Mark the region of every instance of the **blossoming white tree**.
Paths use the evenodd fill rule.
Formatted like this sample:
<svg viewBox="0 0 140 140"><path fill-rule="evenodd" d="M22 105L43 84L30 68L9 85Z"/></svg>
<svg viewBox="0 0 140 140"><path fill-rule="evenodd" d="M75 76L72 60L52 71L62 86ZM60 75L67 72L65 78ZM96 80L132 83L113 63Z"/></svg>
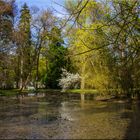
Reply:
<svg viewBox="0 0 140 140"><path fill-rule="evenodd" d="M78 73L74 74L69 72L65 69L62 69L61 79L59 79L59 86L62 87L62 91L65 91L66 89L77 88L79 87L80 83L80 75Z"/></svg>

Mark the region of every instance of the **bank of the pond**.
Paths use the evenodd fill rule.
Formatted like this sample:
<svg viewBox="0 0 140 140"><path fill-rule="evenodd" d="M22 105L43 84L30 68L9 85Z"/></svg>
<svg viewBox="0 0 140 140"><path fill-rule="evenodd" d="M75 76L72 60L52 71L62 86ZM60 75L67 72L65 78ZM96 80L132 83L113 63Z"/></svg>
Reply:
<svg viewBox="0 0 140 140"><path fill-rule="evenodd" d="M26 94L25 95L31 92L34 93L32 92L37 93L48 93L55 92L59 92L62 90L56 89L44 89L32 90L28 90L26 89L21 92L20 91L19 89L0 89L0 96L13 96L22 94Z"/></svg>
<svg viewBox="0 0 140 140"><path fill-rule="evenodd" d="M7 96L5 97L15 96L19 97L20 96L24 97L31 96L37 96L38 93L42 93L47 97L48 95L52 95L52 97L55 93L55 96L59 96L58 97L62 96L70 98L80 99L81 97L81 100L107 100L112 98L112 96L108 95L110 96L106 95L107 96L100 95L98 91L93 89L87 89L83 90L79 89L74 89L68 90L64 92L61 91L63 90L57 89L39 89L35 91L31 90L23 90L21 93L19 89L12 89L10 90L0 90L0 96Z"/></svg>
<svg viewBox="0 0 140 140"><path fill-rule="evenodd" d="M40 93L44 92L42 93L51 92L49 93L54 92L69 93L84 94L98 94L99 92L97 90L93 89L83 89L85 90L77 89L71 89L67 90L64 92L61 91L61 89L44 89L30 90L25 89L25 90L22 91L22 93L26 93L24 94L31 92L42 92ZM0 89L0 95L10 96L14 95L18 95L16 94L20 93L20 90L18 89Z"/></svg>
<svg viewBox="0 0 140 140"><path fill-rule="evenodd" d="M32 94L38 93L51 94L56 93L60 95L67 94L65 95L80 96L83 98L88 97L86 96L90 97L89 96L93 98L95 100L108 100L114 98L126 98L124 99L128 98L127 95L128 94L120 94L116 93L116 89L110 89L109 92L105 90L99 91L95 89L69 89L64 92L63 93L61 89L44 89L30 90L25 89L21 93L19 89L14 89L4 90L0 89L0 96L13 96L17 95L15 96L21 95L25 96L29 94L27 93L34 93ZM137 99L135 98L139 99L139 94L136 94L132 93L131 96L132 99ZM117 89L118 92L119 90L120 89ZM103 91L105 92L102 92Z"/></svg>
<svg viewBox="0 0 140 140"><path fill-rule="evenodd" d="M77 89L71 89L67 90L64 92L63 93L61 89L44 89L32 90L28 90L26 89L21 92L20 91L19 89L14 89L4 90L0 89L0 96L10 96L21 95L25 95L29 93L43 93L47 94L45 93L50 94L54 93L65 94L71 94L75 95L79 94L90 95L88 94L93 95L100 95L98 91L94 89L83 89L85 90Z"/></svg>
<svg viewBox="0 0 140 140"><path fill-rule="evenodd" d="M13 96L18 94L19 93L19 89L3 89L5 90L1 89L0 90L0 96Z"/></svg>

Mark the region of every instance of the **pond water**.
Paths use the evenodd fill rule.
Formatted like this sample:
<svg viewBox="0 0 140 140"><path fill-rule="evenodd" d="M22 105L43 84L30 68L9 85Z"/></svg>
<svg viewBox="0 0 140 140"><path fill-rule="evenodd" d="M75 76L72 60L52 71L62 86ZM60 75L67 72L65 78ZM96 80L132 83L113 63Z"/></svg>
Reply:
<svg viewBox="0 0 140 140"><path fill-rule="evenodd" d="M0 97L0 139L122 139L126 138L135 139L140 139L140 120L139 122L140 114L140 102L133 102L115 101L117 100L103 102L99 101L89 100L81 101L79 96L71 96L70 94L66 95L62 95L55 93L57 94L40 94L37 96L33 96L33 94L23 98L9 97Z"/></svg>

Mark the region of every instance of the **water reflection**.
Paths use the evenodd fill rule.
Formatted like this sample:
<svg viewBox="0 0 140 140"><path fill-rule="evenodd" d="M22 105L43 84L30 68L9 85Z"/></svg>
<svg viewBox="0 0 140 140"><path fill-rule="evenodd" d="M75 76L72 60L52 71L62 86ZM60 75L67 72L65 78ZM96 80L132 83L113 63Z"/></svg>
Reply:
<svg viewBox="0 0 140 140"><path fill-rule="evenodd" d="M0 139L51 139L49 138L58 139L111 139L136 138L140 138L139 134L140 128L139 117L140 119L140 114L139 107L140 109L140 104L132 102L131 103L114 101L110 102L102 102L90 100L80 100L80 96L70 95L51 94L52 95L42 93L35 96L29 96L22 98L0 98Z"/></svg>

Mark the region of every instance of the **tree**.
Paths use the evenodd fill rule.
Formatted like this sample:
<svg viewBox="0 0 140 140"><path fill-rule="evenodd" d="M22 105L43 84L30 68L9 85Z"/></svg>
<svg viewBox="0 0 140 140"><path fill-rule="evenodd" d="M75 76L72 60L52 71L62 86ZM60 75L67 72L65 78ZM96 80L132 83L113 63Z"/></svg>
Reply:
<svg viewBox="0 0 140 140"><path fill-rule="evenodd" d="M107 48L103 48L102 45L106 45L108 42L104 37L103 31L98 29L99 27L103 26L105 13L102 9L103 5L95 1L81 1L83 2L77 4L79 10L76 9L76 11L75 10L71 13L75 13L77 11L78 11L75 18L75 22L77 26L71 32L72 35L69 35L70 46L69 53L70 51L72 61L76 66L81 77L81 89L88 88L105 89L109 87L110 77L110 71L108 67L108 62L110 57L111 60L111 54L110 56L109 51Z"/></svg>
<svg viewBox="0 0 140 140"><path fill-rule="evenodd" d="M117 88L120 88L122 93L129 95L131 94L134 87L139 88L134 84L138 83L134 80L138 77L136 70L139 66L138 62L135 66L136 58L139 58L139 36L140 34L138 25L140 24L139 13L140 15L139 5L140 5L139 1L128 1L124 0L120 1L114 1L116 0L112 1L113 11L107 21L110 25L109 29L108 30L108 35L110 38L110 42L115 42L111 45L110 46L110 50L114 57L116 61L114 66L116 70L116 72L112 74L117 77L116 78Z"/></svg>
<svg viewBox="0 0 140 140"><path fill-rule="evenodd" d="M140 4L138 0L132 1L125 1L127 0L117 1L115 0L107 2L107 5L103 5L103 3L92 1L84 0L86 1L71 1L67 8L70 15L74 19L74 23L77 29L75 30L74 34L81 32L81 33L73 37L76 40L71 42L77 42L70 46L75 46L73 51L79 50L75 56L81 55L81 57L83 60L84 64L88 62L84 60L84 56L85 56L91 53L95 55L96 57L92 58L92 65L96 62L97 57L97 63L96 68L94 64L94 70L97 68L96 74L91 73L91 76L95 76L97 80L102 79L100 83L104 85L103 79L105 79L105 85L110 88L113 88L121 90L121 93L129 94L135 87L137 89L139 84L138 76L139 66L138 62L139 58L139 28L138 26L140 23L139 17L140 13L139 6ZM102 41L102 44L96 43L94 44L98 47L93 47L95 39L98 42ZM88 48L83 50L82 44ZM86 36L88 36L89 40L86 40ZM80 35L85 37L78 38ZM87 75L87 70L85 70L85 74ZM100 60L104 62L101 62L102 65L100 65ZM93 51L97 51L96 55ZM94 37L91 40L90 36ZM83 64L83 71L85 69ZM91 15L88 13L94 13ZM86 32L82 32L83 29ZM88 57L87 60L91 60ZM94 82L94 86L97 84ZM70 5L74 5L75 9L74 7ZM88 41L92 40L93 42ZM107 77L105 76L107 73ZM102 38L102 40L99 39ZM102 74L103 71L103 76Z"/></svg>
<svg viewBox="0 0 140 140"><path fill-rule="evenodd" d="M13 24L14 12L14 8L13 4L14 6L14 1L4 2L6 1L0 0L0 8L1 6L0 11L0 24L1 22L0 27L0 37L1 43L2 43L2 42L6 44L7 43L9 43L12 39L12 32ZM2 46L2 44L1 44L0 48L2 52L2 49L6 50L5 49L7 48L3 48L2 47L4 47L4 45Z"/></svg>
<svg viewBox="0 0 140 140"><path fill-rule="evenodd" d="M14 22L13 24L14 14L14 5L15 7L14 1L6 1L0 0L0 80L1 78L0 84L0 88L13 88L14 84L15 73L14 72L14 66L12 65L13 59L13 55L9 52L11 52L14 45L13 44L13 30Z"/></svg>
<svg viewBox="0 0 140 140"><path fill-rule="evenodd" d="M30 11L28 7L25 2L21 10L21 14L19 24L19 29L17 43L18 48L17 49L17 57L18 61L17 72L18 81L19 85L17 86L19 86L21 90L26 87L27 81L28 80L31 70L31 31L30 26L31 18Z"/></svg>
<svg viewBox="0 0 140 140"><path fill-rule="evenodd" d="M50 37L50 41L47 55L47 69L45 83L46 81L46 86L47 88L51 88L56 89L54 88L59 88L58 84L59 82L58 80L60 79L62 71L62 68L65 68L67 65L67 61L66 56L65 58L67 51L67 47L66 49L63 45L62 47L63 41L61 37L61 31L57 28L59 27L55 27L53 28L52 28Z"/></svg>
<svg viewBox="0 0 140 140"><path fill-rule="evenodd" d="M43 69L44 73L41 73L43 68L44 69L47 67L44 65L40 65L40 63L46 63L45 55L47 50L45 49L48 47L50 32L53 27L54 27L55 21L55 17L54 17L52 12L49 10L47 10L40 13L40 14L35 17L32 21L32 29L34 30L33 37L34 46L35 46L34 60L36 60L35 63L36 71L34 75L35 84L36 90L38 87L39 80L40 81L44 82L43 78L44 80L43 76L45 76L45 69L44 71Z"/></svg>
<svg viewBox="0 0 140 140"><path fill-rule="evenodd" d="M59 79L59 84L62 89L62 91L64 91L68 89L75 88L79 88L80 81L80 77L78 73L75 74L71 73L64 69L62 69L61 79Z"/></svg>

